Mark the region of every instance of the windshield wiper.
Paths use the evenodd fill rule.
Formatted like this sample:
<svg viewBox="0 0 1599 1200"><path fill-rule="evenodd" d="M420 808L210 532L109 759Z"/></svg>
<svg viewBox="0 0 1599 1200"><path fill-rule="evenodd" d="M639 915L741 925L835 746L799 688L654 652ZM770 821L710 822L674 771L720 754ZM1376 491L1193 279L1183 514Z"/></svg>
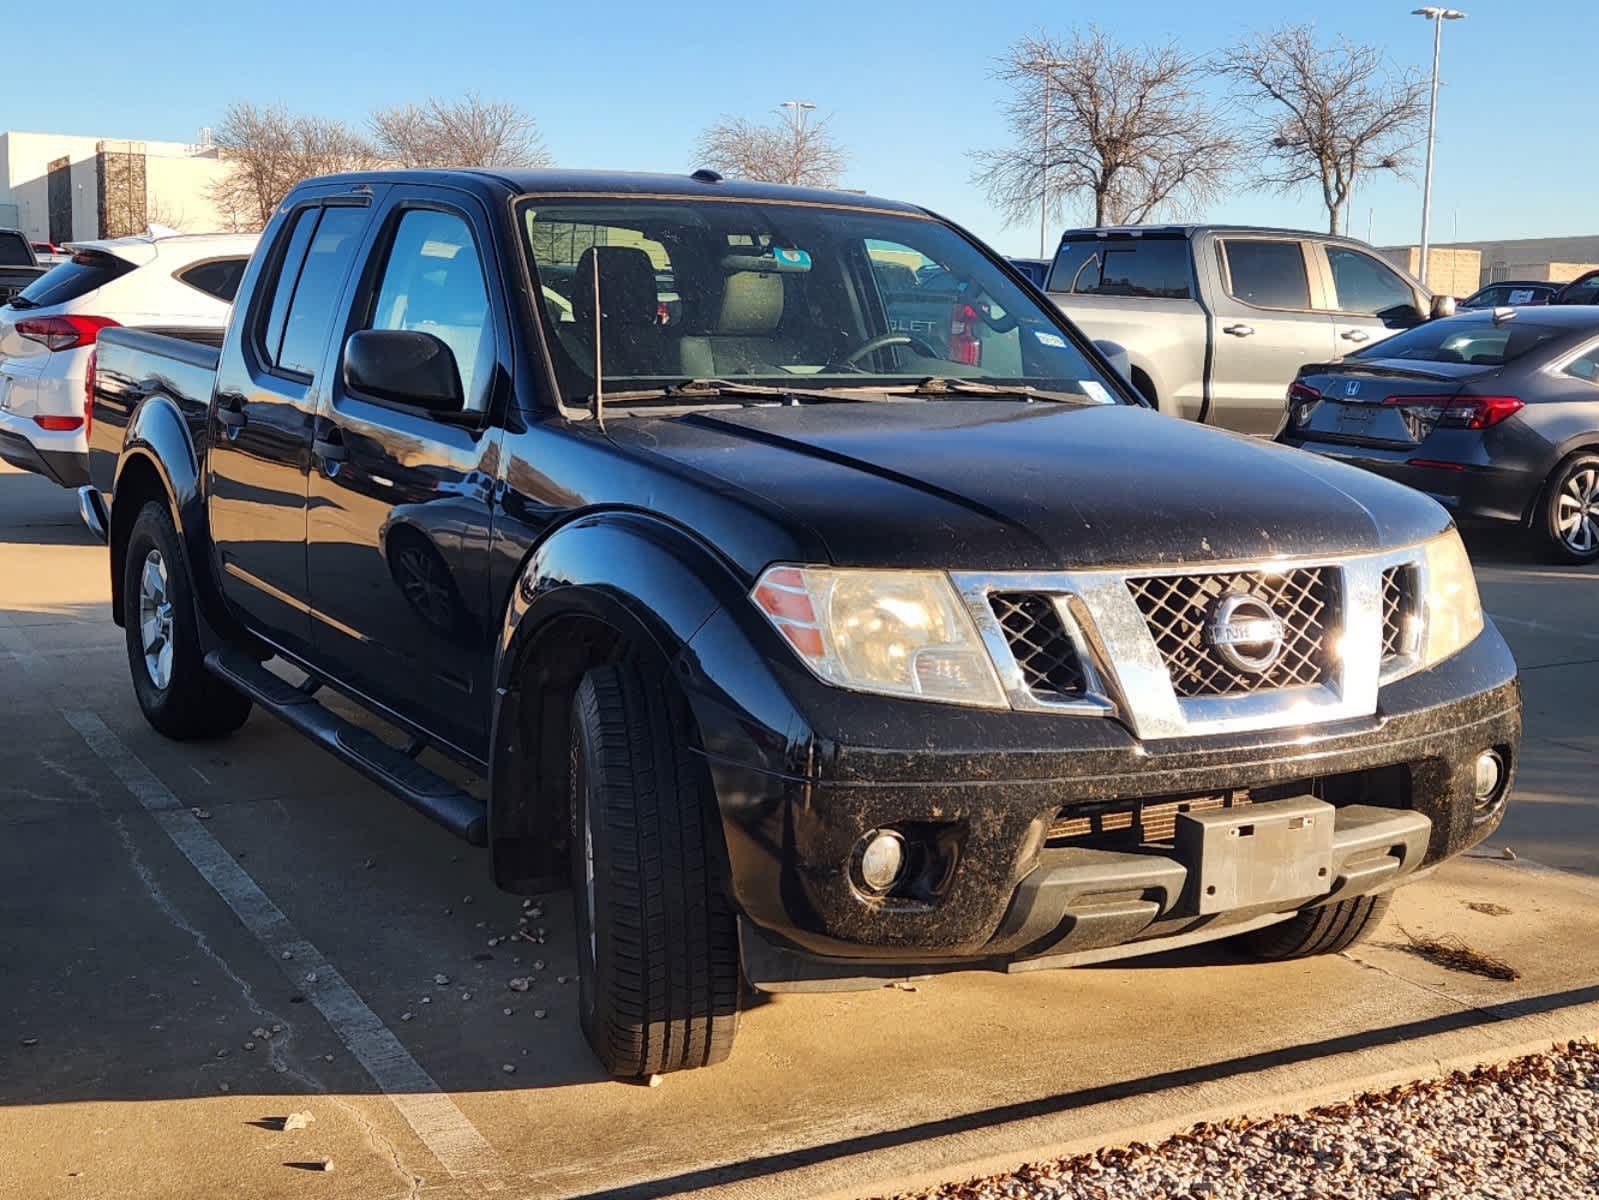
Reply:
<svg viewBox="0 0 1599 1200"><path fill-rule="evenodd" d="M934 376L927 378L908 388L894 388L882 389L890 394L904 394L922 396L936 396L954 394L1019 397L1029 401L1034 400L1085 405L1096 403L1085 394L1041 389L1025 384L996 384L962 378Z"/></svg>
<svg viewBox="0 0 1599 1200"><path fill-rule="evenodd" d="M605 404L655 400L688 401L717 398L773 399L795 404L806 400L823 402L854 401L869 401L872 397L853 392L743 383L714 379L693 379L656 388L627 391L604 391Z"/></svg>

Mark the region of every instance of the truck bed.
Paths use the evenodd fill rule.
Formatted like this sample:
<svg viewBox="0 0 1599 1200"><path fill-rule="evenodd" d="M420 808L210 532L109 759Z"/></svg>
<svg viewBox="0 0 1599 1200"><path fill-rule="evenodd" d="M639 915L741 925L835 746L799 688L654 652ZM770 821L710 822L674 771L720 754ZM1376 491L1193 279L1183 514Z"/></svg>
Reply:
<svg viewBox="0 0 1599 1200"><path fill-rule="evenodd" d="M110 498L129 415L143 397L158 392L170 397L182 414L198 455L203 456L207 413L214 388L223 330L174 327L160 330L115 327L103 330L97 339L94 417L90 432L89 463L91 485Z"/></svg>

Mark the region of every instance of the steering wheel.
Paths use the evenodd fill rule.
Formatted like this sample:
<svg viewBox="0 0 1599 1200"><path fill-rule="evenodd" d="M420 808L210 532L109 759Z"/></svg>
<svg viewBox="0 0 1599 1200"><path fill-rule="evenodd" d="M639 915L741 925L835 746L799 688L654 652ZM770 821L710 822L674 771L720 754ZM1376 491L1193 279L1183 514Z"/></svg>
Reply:
<svg viewBox="0 0 1599 1200"><path fill-rule="evenodd" d="M862 343L828 365L855 366L862 359L870 354L887 347L901 345L908 346L920 356L937 359L946 357L944 353L934 348L924 340L913 335L892 333L873 337Z"/></svg>

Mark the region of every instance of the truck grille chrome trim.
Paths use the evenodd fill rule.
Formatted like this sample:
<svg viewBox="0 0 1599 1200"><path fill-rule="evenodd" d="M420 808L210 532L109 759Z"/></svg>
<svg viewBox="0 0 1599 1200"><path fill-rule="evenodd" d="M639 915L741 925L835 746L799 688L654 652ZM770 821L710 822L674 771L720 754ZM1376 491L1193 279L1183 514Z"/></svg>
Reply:
<svg viewBox="0 0 1599 1200"><path fill-rule="evenodd" d="M1305 726L1374 717L1379 687L1418 669L1425 620L1426 568L1420 545L1372 554L1209 564L1187 571L1170 566L1055 572L951 572L954 581L992 659L1013 709L1067 715L1113 716L1143 741ZM1233 605L1221 627L1216 626L1217 600L1242 593L1265 605ZM1257 675L1216 652L1220 645L1233 645L1245 663L1267 663ZM1280 633L1284 645L1275 657L1248 643ZM1071 645L1081 683L1075 684L1062 638Z"/></svg>

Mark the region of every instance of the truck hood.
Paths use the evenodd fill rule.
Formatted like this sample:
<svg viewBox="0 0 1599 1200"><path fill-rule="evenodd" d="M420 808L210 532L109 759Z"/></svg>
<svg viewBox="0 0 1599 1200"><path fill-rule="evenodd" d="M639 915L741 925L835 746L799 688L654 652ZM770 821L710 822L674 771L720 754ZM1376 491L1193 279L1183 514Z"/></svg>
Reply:
<svg viewBox="0 0 1599 1200"><path fill-rule="evenodd" d="M993 570L1206 563L1380 550L1421 541L1450 525L1445 510L1421 494L1345 465L1273 444L1122 406L1085 406L965 400L763 407L698 412L670 418L621 418L610 422L611 436L624 446L666 458L818 539L835 564Z"/></svg>

